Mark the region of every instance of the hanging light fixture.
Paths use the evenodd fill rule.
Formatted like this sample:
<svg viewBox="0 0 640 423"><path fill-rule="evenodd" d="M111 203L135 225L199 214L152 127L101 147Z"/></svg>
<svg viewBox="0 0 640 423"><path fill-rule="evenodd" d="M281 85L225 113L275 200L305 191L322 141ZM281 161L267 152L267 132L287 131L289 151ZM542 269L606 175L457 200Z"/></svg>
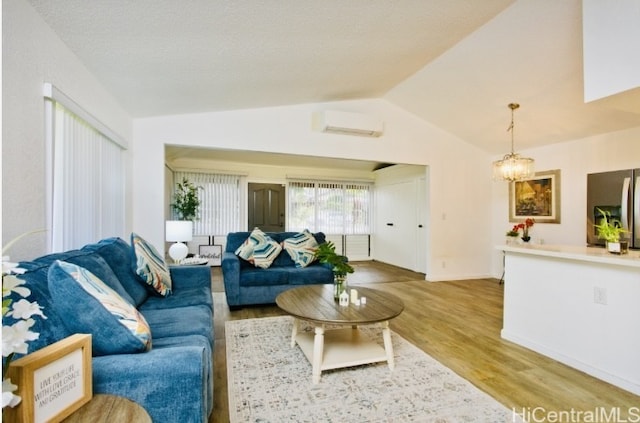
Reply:
<svg viewBox="0 0 640 423"><path fill-rule="evenodd" d="M520 107L520 105L516 103L511 103L507 106L511 109L511 123L507 131L511 131L511 153L507 154L500 160L493 162L493 179L498 180L515 181L525 179L534 176L534 160L531 158L524 158L514 152L514 111Z"/></svg>

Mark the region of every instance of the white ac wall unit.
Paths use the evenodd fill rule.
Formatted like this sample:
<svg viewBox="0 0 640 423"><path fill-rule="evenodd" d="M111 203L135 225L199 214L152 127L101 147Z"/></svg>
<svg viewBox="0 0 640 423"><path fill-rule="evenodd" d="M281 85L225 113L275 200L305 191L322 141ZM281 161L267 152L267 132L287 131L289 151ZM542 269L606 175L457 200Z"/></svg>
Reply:
<svg viewBox="0 0 640 423"><path fill-rule="evenodd" d="M312 125L314 129L323 132L374 137L378 137L382 135L384 128L384 121L371 116L359 113L335 111L321 111L313 114Z"/></svg>

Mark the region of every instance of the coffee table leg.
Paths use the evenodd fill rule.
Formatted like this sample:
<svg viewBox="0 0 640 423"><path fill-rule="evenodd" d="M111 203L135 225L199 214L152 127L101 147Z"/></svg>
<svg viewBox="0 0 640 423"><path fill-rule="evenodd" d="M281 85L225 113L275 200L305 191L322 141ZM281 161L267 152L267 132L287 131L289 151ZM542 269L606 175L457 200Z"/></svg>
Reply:
<svg viewBox="0 0 640 423"><path fill-rule="evenodd" d="M386 355L389 368L393 370L395 365L394 360L394 356L392 343L391 338L391 334L388 321L384 321L383 324L383 337Z"/></svg>
<svg viewBox="0 0 640 423"><path fill-rule="evenodd" d="M323 358L324 340L324 333L325 329L323 324L315 327L314 347L312 369L312 380L314 384L319 383L321 375L321 366Z"/></svg>
<svg viewBox="0 0 640 423"><path fill-rule="evenodd" d="M293 322L292 332L291 339L291 347L295 347L296 339L298 330L298 326L299 322L297 318L296 320L294 317Z"/></svg>

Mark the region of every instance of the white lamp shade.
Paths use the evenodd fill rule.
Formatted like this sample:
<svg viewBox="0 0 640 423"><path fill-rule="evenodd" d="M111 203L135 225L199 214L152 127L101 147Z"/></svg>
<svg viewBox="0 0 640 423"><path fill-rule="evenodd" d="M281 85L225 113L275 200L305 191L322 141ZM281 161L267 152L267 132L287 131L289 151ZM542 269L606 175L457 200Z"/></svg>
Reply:
<svg viewBox="0 0 640 423"><path fill-rule="evenodd" d="M173 242L187 242L192 240L193 222L189 221L166 221L166 241Z"/></svg>

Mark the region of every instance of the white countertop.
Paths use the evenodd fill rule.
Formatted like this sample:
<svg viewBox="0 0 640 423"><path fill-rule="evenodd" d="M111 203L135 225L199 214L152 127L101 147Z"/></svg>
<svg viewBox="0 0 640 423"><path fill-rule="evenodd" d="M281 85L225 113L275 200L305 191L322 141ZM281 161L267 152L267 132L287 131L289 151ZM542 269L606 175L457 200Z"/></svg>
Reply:
<svg viewBox="0 0 640 423"><path fill-rule="evenodd" d="M505 252L517 253L568 259L598 263L612 264L617 265L640 268L640 251L634 251L630 250L628 254L618 255L607 252L604 248L590 247L583 246L540 244L518 244L514 245L499 245L496 248Z"/></svg>

